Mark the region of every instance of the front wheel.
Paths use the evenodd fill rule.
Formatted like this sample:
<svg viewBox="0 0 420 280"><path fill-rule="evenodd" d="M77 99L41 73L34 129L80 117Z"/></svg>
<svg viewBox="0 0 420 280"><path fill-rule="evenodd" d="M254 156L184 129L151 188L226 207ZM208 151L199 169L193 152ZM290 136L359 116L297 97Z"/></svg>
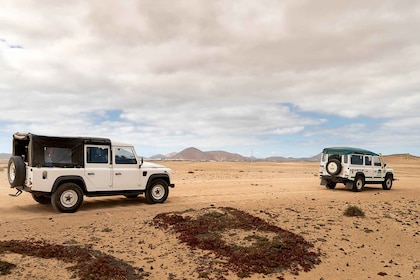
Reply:
<svg viewBox="0 0 420 280"><path fill-rule="evenodd" d="M151 204L158 203L163 203L167 198L169 194L169 190L168 185L165 180L156 180L152 182L152 183L147 189L145 195L147 202Z"/></svg>
<svg viewBox="0 0 420 280"><path fill-rule="evenodd" d="M57 190L53 192L51 197L51 201L53 208L60 212L68 213L72 213L77 211L81 205L83 201L83 192L81 188L77 184L71 183L65 183L57 188Z"/></svg>
<svg viewBox="0 0 420 280"><path fill-rule="evenodd" d="M392 188L393 180L393 175L391 174L387 174L385 177L385 179L383 183L382 182L382 186L383 190L390 190Z"/></svg>

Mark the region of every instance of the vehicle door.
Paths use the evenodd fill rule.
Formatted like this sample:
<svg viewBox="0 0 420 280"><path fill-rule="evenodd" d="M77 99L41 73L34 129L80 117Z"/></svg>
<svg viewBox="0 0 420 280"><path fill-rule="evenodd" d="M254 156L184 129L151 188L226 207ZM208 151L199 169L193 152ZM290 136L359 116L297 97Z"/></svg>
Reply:
<svg viewBox="0 0 420 280"><path fill-rule="evenodd" d="M363 155L356 154L352 154L350 157L350 178L354 179L357 173L362 172L364 173L363 156Z"/></svg>
<svg viewBox="0 0 420 280"><path fill-rule="evenodd" d="M137 159L133 147L113 147L113 190L129 190L144 189L144 186L141 185L140 176L140 164Z"/></svg>
<svg viewBox="0 0 420 280"><path fill-rule="evenodd" d="M374 170L374 176L373 180L376 181L383 181L384 174L385 174L384 169L385 169L379 156L373 156L372 158Z"/></svg>
<svg viewBox="0 0 420 280"><path fill-rule="evenodd" d="M112 182L110 156L110 146L102 145L85 145L84 154L85 152L85 177L88 180L85 180L86 186L88 191L107 191L111 190L112 186Z"/></svg>
<svg viewBox="0 0 420 280"><path fill-rule="evenodd" d="M365 176L365 180L368 181L373 181L375 176L375 169L373 165L372 155L365 155L364 158L364 167L365 171L364 172Z"/></svg>

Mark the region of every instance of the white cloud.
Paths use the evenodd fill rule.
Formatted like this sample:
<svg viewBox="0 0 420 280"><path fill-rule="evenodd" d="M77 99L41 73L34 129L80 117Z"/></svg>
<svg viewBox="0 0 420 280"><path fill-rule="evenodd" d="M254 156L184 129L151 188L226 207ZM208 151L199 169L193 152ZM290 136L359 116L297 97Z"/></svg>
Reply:
<svg viewBox="0 0 420 280"><path fill-rule="evenodd" d="M329 0L315 1L304 0L296 1L172 1L141 0L119 1L75 1L26 1L3 1L0 13L0 100L0 122L4 123L2 131L9 133L22 129L51 134L95 134L117 136L126 135L126 141L174 147L191 146L214 147L250 145L266 145L269 137L273 143L291 135L300 139L294 143L324 143L323 134L315 132L327 126L335 129L325 133L362 146L364 141L348 131L371 132L370 117L380 127L393 131L401 129L396 123L404 122L406 131L416 131L417 124L406 120L416 119L420 105L420 37L416 34L420 22L420 3L416 1L353 1L346 3ZM417 139L417 133L407 135L408 150L419 153L419 146L409 139ZM106 119L101 113L115 110L121 111L121 119ZM342 126L333 126L335 116L348 122ZM23 49L13 49L10 45L20 45ZM352 124L363 126L356 129ZM382 134L389 139L395 138Z"/></svg>

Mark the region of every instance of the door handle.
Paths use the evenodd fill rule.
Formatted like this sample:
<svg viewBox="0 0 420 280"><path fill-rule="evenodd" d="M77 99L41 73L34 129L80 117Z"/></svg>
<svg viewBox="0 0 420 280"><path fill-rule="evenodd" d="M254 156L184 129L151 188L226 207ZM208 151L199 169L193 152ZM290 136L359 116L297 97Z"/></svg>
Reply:
<svg viewBox="0 0 420 280"><path fill-rule="evenodd" d="M92 172L90 172L86 174L90 175L94 175L96 174Z"/></svg>
<svg viewBox="0 0 420 280"><path fill-rule="evenodd" d="M116 173L114 174L116 175L122 175L122 173L118 172Z"/></svg>

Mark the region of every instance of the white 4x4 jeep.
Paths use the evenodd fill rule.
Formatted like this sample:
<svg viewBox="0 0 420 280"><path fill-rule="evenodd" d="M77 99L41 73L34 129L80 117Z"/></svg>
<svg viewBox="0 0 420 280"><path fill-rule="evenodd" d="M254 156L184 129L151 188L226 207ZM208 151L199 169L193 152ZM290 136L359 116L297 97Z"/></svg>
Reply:
<svg viewBox="0 0 420 280"><path fill-rule="evenodd" d="M349 189L359 193L363 188L365 184L382 184L382 188L385 190L390 190L394 179L393 169L388 169L381 155L367 150L347 147L333 147L331 148L326 148L322 151L320 166L320 173L321 185L325 185L329 189L334 189L337 183L342 183Z"/></svg>
<svg viewBox="0 0 420 280"><path fill-rule="evenodd" d="M162 203L167 199L169 192L169 187L175 187L171 182L171 169L156 164L143 162L142 158L138 159L133 146L121 143L115 143L106 138L68 137L53 137L36 135L28 133L14 133L13 138L13 153L8 164L8 179L11 187L18 190L15 196L20 195L24 191L30 192L36 202L43 204L51 204L57 211L70 213L78 210L82 203L84 195L92 197L97 196L123 195L129 198L134 198L144 193L148 203Z"/></svg>

